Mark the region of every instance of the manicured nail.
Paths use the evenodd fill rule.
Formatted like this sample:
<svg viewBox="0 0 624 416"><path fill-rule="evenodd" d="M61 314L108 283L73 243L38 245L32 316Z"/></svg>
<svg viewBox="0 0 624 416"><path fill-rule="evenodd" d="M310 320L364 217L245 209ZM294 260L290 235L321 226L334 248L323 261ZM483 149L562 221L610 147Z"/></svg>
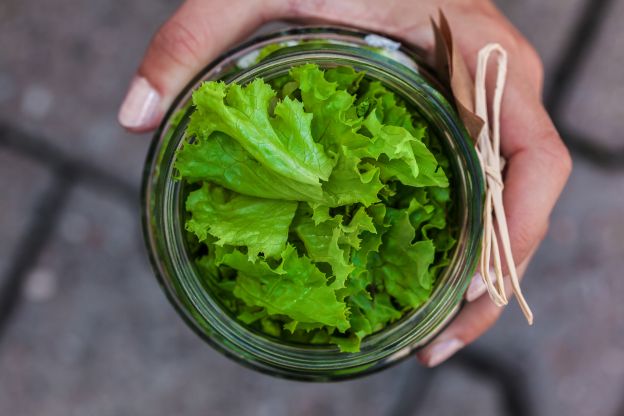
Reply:
<svg viewBox="0 0 624 416"><path fill-rule="evenodd" d="M159 116L159 105L161 97L145 77L134 76L128 92L120 108L118 115L118 121L124 127L133 130L149 129L153 127L157 124Z"/></svg>
<svg viewBox="0 0 624 416"><path fill-rule="evenodd" d="M469 303L477 299L487 291L487 288L483 280L483 278L480 272L476 272L472 279L466 292L465 298ZM489 273L490 271L490 278L494 277L494 269L490 267Z"/></svg>
<svg viewBox="0 0 624 416"><path fill-rule="evenodd" d="M478 271L473 277L466 292L466 301L471 302L478 298L485 293L487 289L482 277Z"/></svg>
<svg viewBox="0 0 624 416"><path fill-rule="evenodd" d="M445 361L458 351L466 345L458 339L453 338L446 340L437 342L432 344L429 348L429 357L425 364L429 367L434 367L440 364Z"/></svg>

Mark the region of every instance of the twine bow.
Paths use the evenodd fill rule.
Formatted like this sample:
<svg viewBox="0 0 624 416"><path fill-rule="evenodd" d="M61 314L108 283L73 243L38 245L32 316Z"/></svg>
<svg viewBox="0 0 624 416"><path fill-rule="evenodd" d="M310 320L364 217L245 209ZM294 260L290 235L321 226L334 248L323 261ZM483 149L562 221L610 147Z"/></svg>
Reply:
<svg viewBox="0 0 624 416"><path fill-rule="evenodd" d="M475 114L481 118L485 124L477 139L476 147L486 181L485 205L483 214L484 232L482 243L482 250L479 264L482 279L493 302L499 306L507 305L508 301L505 289L503 276L500 244L505 259L513 291L529 324L533 323L533 314L522 293L516 268L512 253L503 200L503 185L502 171L504 167L504 160L500 154L500 116L502 100L506 80L507 66L507 53L501 45L493 43L485 46L479 51L475 83ZM494 53L498 54L497 65L497 71L492 106L492 119L491 124L488 113L486 80L489 60ZM496 284L493 283L489 267L492 259Z"/></svg>

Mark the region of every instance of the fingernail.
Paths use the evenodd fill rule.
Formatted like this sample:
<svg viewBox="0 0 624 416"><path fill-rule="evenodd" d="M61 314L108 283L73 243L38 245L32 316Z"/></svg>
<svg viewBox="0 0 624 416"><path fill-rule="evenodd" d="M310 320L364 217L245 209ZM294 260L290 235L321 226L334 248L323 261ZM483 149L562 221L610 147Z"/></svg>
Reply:
<svg viewBox="0 0 624 416"><path fill-rule="evenodd" d="M124 127L132 130L143 129L147 129L155 126L158 121L160 96L147 79L143 77L135 76L131 84L128 92L120 108L118 115L118 121Z"/></svg>
<svg viewBox="0 0 624 416"><path fill-rule="evenodd" d="M480 297L487 289L482 277L478 271L473 277L466 292L466 301L471 302Z"/></svg>
<svg viewBox="0 0 624 416"><path fill-rule="evenodd" d="M465 298L469 303L477 299L487 291L487 288L483 280L483 278L480 272L476 272L472 279L466 292ZM494 269L490 268L489 272L491 279L494 274Z"/></svg>
<svg viewBox="0 0 624 416"><path fill-rule="evenodd" d="M445 361L449 358L459 350L465 346L463 342L455 338L451 339L437 342L432 344L429 348L429 357L425 364L429 367L434 367L440 364Z"/></svg>

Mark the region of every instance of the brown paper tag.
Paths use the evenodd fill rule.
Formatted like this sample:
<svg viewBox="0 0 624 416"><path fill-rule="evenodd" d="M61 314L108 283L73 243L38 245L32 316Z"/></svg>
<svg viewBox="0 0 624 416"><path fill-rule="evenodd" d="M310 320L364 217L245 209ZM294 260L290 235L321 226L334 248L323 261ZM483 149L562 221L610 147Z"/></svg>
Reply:
<svg viewBox="0 0 624 416"><path fill-rule="evenodd" d="M434 49L435 68L444 84L449 86L460 117L471 137L475 143L484 125L484 121L475 114L474 104L475 100L474 85L474 81L469 72L466 63L461 55L454 46L452 34L448 21L441 9L439 12L439 25L431 18L435 44Z"/></svg>

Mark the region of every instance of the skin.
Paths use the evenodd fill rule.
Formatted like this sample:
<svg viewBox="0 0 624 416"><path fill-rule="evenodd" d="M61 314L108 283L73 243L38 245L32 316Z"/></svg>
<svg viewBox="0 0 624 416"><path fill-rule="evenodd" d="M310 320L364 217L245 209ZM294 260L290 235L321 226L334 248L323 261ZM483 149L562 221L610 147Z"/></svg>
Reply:
<svg viewBox="0 0 624 416"><path fill-rule="evenodd" d="M147 117L131 126L119 119L130 131L145 132L156 127L170 103L191 77L222 52L248 35L261 24L276 19L287 19L308 22L327 22L355 26L391 35L430 50L433 42L429 16L438 16L438 8L444 11L454 32L456 44L474 75L478 50L487 43L498 42L509 52L509 67L507 85L502 107L502 153L506 160L504 199L514 258L522 274L546 232L550 214L566 182L572 167L571 159L541 101L543 74L542 64L534 49L489 0L384 0L383 5L377 0L187 0L156 33L136 74L154 89L156 97ZM502 310L494 305L487 296L480 296L466 306L452 324L429 345L418 353L419 360L427 366L437 365L460 348L474 341L495 323Z"/></svg>

